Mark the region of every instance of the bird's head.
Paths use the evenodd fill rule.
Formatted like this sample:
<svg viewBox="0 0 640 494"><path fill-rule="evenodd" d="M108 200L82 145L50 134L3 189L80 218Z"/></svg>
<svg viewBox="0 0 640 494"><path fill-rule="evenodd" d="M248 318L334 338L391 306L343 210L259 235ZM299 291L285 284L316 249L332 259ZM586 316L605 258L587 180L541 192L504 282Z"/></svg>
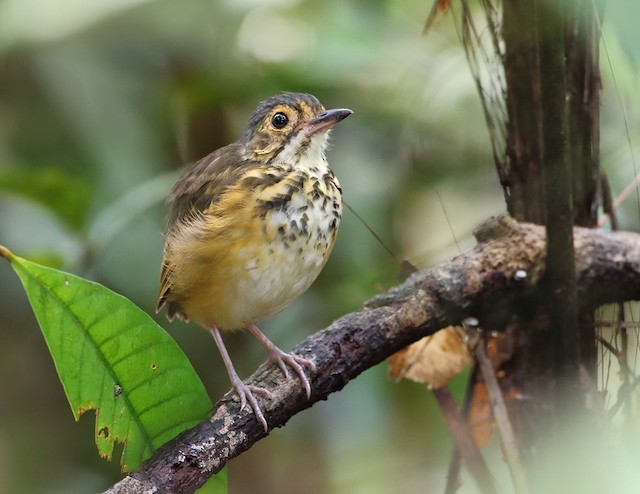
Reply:
<svg viewBox="0 0 640 494"><path fill-rule="evenodd" d="M260 103L250 120L246 129L240 139L245 156L249 159L272 163L276 162L295 165L301 162L315 162L324 156L330 129L353 112L348 109L338 109L326 110L316 97L309 94L285 92L267 99Z"/></svg>

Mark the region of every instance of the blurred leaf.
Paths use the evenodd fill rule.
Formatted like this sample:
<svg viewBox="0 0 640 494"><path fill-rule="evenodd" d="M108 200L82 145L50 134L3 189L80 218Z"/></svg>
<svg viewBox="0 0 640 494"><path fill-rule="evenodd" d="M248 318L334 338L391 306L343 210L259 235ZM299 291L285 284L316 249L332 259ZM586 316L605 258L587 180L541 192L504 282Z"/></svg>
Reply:
<svg viewBox="0 0 640 494"><path fill-rule="evenodd" d="M228 480L226 468L219 473L209 478L209 480L200 488L195 492L198 494L222 494L227 493L228 487Z"/></svg>
<svg viewBox="0 0 640 494"><path fill-rule="evenodd" d="M125 444L121 460L123 471L133 470L159 446L206 417L212 406L203 385L188 360L171 337L146 314L125 298L100 285L61 271L41 266L18 257L0 245L0 255L8 260L22 281L45 338L76 420L87 410L96 409L95 439L100 455L110 459L116 440Z"/></svg>
<svg viewBox="0 0 640 494"><path fill-rule="evenodd" d="M67 224L76 230L80 230L85 224L91 196L89 185L85 182L69 174L62 169L54 167L30 168L10 167L12 168L0 169L0 191L8 191L34 200L51 210Z"/></svg>
<svg viewBox="0 0 640 494"><path fill-rule="evenodd" d="M28 252L28 257L34 262L48 267L55 268L61 268L64 264L64 258L56 252L38 249L30 249Z"/></svg>
<svg viewBox="0 0 640 494"><path fill-rule="evenodd" d="M129 190L112 203L101 210L97 215L88 229L88 237L91 241L94 248L106 248L110 242L118 236L126 227L130 226L133 220L144 211L161 202L165 199L182 170L178 172L174 171L157 176Z"/></svg>

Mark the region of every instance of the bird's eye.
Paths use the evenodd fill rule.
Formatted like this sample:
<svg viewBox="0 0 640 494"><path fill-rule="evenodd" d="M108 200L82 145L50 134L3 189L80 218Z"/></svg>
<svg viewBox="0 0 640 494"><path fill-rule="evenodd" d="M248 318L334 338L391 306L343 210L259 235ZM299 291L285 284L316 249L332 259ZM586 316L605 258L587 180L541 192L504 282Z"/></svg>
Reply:
<svg viewBox="0 0 640 494"><path fill-rule="evenodd" d="M277 129L281 129L283 128L288 124L289 120L286 114L285 114L281 112L278 112L273 115L271 122L272 126Z"/></svg>

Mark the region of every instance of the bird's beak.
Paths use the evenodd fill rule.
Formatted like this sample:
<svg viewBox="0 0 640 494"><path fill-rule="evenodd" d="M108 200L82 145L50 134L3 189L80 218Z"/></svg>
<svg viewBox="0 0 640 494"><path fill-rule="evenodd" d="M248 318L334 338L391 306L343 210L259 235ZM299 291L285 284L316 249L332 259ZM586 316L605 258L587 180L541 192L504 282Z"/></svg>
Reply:
<svg viewBox="0 0 640 494"><path fill-rule="evenodd" d="M323 130L328 130L354 112L349 109L332 109L330 110L326 110L320 113L313 119L300 125L310 134L313 134Z"/></svg>

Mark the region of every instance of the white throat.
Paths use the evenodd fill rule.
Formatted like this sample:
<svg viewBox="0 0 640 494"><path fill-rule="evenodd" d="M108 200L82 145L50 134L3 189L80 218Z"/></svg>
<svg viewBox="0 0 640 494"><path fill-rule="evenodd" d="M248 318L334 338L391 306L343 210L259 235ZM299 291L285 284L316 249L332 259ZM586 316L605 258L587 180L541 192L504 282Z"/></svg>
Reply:
<svg viewBox="0 0 640 494"><path fill-rule="evenodd" d="M296 168L301 168L307 170L327 167L325 156L325 152L327 147L330 132L328 131L319 131L312 135L310 139L304 132L301 132L292 139L278 155L278 161L283 163L295 165Z"/></svg>

